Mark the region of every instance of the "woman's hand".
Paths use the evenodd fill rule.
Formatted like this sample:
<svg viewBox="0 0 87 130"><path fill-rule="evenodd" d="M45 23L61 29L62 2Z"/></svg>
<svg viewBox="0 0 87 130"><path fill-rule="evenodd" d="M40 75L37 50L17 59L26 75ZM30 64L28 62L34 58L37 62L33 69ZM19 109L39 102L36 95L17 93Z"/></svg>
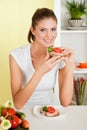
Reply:
<svg viewBox="0 0 87 130"><path fill-rule="evenodd" d="M50 58L49 53L45 60L38 69L41 74L43 75L53 69L54 66L59 62L65 58L58 55L55 55L51 57Z"/></svg>
<svg viewBox="0 0 87 130"><path fill-rule="evenodd" d="M74 53L72 49L68 48L61 47L59 48L63 51L60 53L54 51L50 52L49 53L50 57L57 56L64 57L65 62L69 61L72 62L74 61Z"/></svg>
<svg viewBox="0 0 87 130"><path fill-rule="evenodd" d="M74 53L72 49L68 48L62 48L63 50L62 55L64 58L64 60L67 64L67 62L71 62L74 63Z"/></svg>

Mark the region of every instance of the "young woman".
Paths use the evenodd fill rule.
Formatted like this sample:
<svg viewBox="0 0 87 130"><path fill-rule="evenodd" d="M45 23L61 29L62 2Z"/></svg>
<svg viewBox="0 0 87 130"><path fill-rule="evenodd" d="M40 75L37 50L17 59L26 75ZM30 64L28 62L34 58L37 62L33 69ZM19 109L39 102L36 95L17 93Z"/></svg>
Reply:
<svg viewBox="0 0 87 130"><path fill-rule="evenodd" d="M58 97L60 101L60 103L64 106L66 106L70 104L72 98L73 92L73 77L74 59L73 52L71 49L63 48L62 47L63 51L61 54L53 53L49 53L48 51L48 47L55 45L54 44L55 39L57 35L57 19L54 13L51 9L45 8L41 8L36 10L32 18L32 21L28 36L28 39L29 43L21 47L15 49L10 52L9 61L10 59L10 67L11 83L11 87L13 99L14 104L17 109L19 109L23 108L23 106L31 104L58 104ZM53 88L54 88L57 75L57 71L58 73L59 94L59 96L55 97L53 92Z"/></svg>

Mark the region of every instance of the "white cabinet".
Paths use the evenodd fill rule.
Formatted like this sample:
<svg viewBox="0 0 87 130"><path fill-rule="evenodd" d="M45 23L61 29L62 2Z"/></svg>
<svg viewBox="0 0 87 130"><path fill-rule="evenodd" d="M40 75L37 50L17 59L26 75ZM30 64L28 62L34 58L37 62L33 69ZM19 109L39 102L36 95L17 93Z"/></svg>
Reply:
<svg viewBox="0 0 87 130"><path fill-rule="evenodd" d="M54 9L58 19L58 34L55 44L57 46L63 46L68 47L73 49L75 54L75 63L86 61L87 61L87 30L83 28L81 29L82 28L78 29L80 28L76 29L78 30L74 29L76 30L72 29L74 30L70 29L66 29L68 26L68 21L67 23L68 16L67 11L65 6L66 0L54 0ZM73 73L87 73L87 71L76 71ZM76 0L79 1L81 0ZM67 0L69 1L71 0Z"/></svg>
<svg viewBox="0 0 87 130"><path fill-rule="evenodd" d="M83 27L84 28L73 29L72 31L72 28L66 28L68 27L68 23L67 20L69 17L67 13L66 6L65 8L66 0L54 0L54 9L58 19L58 36L55 43L56 46L62 46L66 47L71 48L74 50L75 58L74 57L75 61L75 64L77 64L77 63L86 61L87 63L87 30ZM87 70L79 70L75 69L74 71L74 75L77 76L86 76L87 78ZM81 0L77 0L75 1L79 1ZM70 0L69 0L67 1L72 1Z"/></svg>

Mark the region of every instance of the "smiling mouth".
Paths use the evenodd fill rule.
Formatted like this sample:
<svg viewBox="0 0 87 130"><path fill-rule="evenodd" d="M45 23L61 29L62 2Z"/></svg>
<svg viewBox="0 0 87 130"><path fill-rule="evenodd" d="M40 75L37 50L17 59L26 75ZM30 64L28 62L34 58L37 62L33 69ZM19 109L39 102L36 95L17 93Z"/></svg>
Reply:
<svg viewBox="0 0 87 130"><path fill-rule="evenodd" d="M44 41L47 43L50 43L54 40L52 39L45 39Z"/></svg>

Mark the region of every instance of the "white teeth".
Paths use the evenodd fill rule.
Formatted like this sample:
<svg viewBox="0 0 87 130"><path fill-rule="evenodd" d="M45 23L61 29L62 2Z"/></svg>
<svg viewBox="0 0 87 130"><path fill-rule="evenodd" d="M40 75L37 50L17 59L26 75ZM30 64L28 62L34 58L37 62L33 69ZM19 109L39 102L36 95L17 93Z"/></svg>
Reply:
<svg viewBox="0 0 87 130"><path fill-rule="evenodd" d="M51 42L53 40L43 40L46 42Z"/></svg>

